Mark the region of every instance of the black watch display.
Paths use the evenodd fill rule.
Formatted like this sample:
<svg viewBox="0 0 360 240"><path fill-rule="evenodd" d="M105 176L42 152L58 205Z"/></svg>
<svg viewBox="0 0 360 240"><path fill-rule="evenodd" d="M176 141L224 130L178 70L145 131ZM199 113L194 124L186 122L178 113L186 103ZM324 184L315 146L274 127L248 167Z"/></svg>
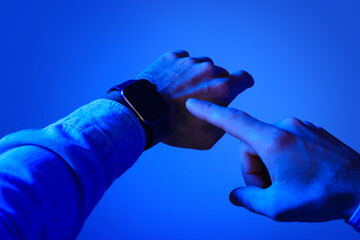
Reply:
<svg viewBox="0 0 360 240"><path fill-rule="evenodd" d="M110 89L109 92L116 90L120 92L122 103L127 107L137 116L148 135L148 139L145 150L159 143L166 135L169 129L169 119L170 107L157 90L157 87L149 81L144 79L139 80L129 80Z"/></svg>

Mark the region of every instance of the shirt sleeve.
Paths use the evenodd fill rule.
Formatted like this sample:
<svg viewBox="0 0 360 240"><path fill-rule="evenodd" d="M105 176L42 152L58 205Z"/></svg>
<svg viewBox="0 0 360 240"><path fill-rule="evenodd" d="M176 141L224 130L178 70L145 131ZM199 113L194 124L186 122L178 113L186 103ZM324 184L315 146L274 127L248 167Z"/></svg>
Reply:
<svg viewBox="0 0 360 240"><path fill-rule="evenodd" d="M0 239L75 239L79 232L85 220L110 184L132 165L144 151L145 143L144 131L139 121L131 111L122 105L114 101L106 99L100 99L80 108L68 116L41 130L25 130L7 136L0 140Z"/></svg>
<svg viewBox="0 0 360 240"><path fill-rule="evenodd" d="M356 231L360 233L360 205L359 205L353 214L350 218L350 219L345 222L347 223L353 227Z"/></svg>

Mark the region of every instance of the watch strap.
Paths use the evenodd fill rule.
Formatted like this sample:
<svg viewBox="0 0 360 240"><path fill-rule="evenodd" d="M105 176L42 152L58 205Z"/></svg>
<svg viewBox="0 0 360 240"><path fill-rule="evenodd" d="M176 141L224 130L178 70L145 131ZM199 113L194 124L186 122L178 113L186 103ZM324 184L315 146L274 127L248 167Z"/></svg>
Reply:
<svg viewBox="0 0 360 240"><path fill-rule="evenodd" d="M162 141L162 140L166 135L168 131L169 127L169 114L166 115L161 118L156 120L156 121L149 123L145 123L145 122L141 120L140 116L138 116L137 112L127 102L124 98L122 91L125 87L134 83L139 80L129 80L125 82L115 86L111 88L108 92L109 93L113 91L119 91L120 95L120 103L122 104L132 111L136 116L139 120L143 127L146 137L146 143L145 150L149 149L150 148L158 143ZM157 86L153 83L152 85L156 91L157 90ZM145 80L149 82L151 82L145 79L141 79L141 80Z"/></svg>

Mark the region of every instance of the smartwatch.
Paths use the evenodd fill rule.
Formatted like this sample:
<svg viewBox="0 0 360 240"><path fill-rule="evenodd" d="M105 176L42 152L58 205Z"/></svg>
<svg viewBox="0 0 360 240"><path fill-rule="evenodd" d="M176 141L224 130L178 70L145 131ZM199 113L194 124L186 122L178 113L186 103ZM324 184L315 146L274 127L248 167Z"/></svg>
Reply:
<svg viewBox="0 0 360 240"><path fill-rule="evenodd" d="M169 119L170 107L157 90L157 86L149 81L144 79L139 80L130 80L111 88L108 92L116 91L120 92L121 103L133 112L139 120L147 134L147 143L144 150L146 150L160 142L166 135L169 129Z"/></svg>

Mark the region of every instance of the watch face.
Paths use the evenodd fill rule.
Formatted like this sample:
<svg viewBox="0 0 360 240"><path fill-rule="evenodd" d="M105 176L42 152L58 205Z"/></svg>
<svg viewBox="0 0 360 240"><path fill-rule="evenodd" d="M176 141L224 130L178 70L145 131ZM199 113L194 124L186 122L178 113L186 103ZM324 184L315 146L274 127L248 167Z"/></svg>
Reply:
<svg viewBox="0 0 360 240"><path fill-rule="evenodd" d="M125 99L130 106L135 110L138 115L143 121L151 123L162 118L168 114L170 110L168 105L166 102L149 81L145 80L139 80L127 86L122 90L122 94Z"/></svg>

